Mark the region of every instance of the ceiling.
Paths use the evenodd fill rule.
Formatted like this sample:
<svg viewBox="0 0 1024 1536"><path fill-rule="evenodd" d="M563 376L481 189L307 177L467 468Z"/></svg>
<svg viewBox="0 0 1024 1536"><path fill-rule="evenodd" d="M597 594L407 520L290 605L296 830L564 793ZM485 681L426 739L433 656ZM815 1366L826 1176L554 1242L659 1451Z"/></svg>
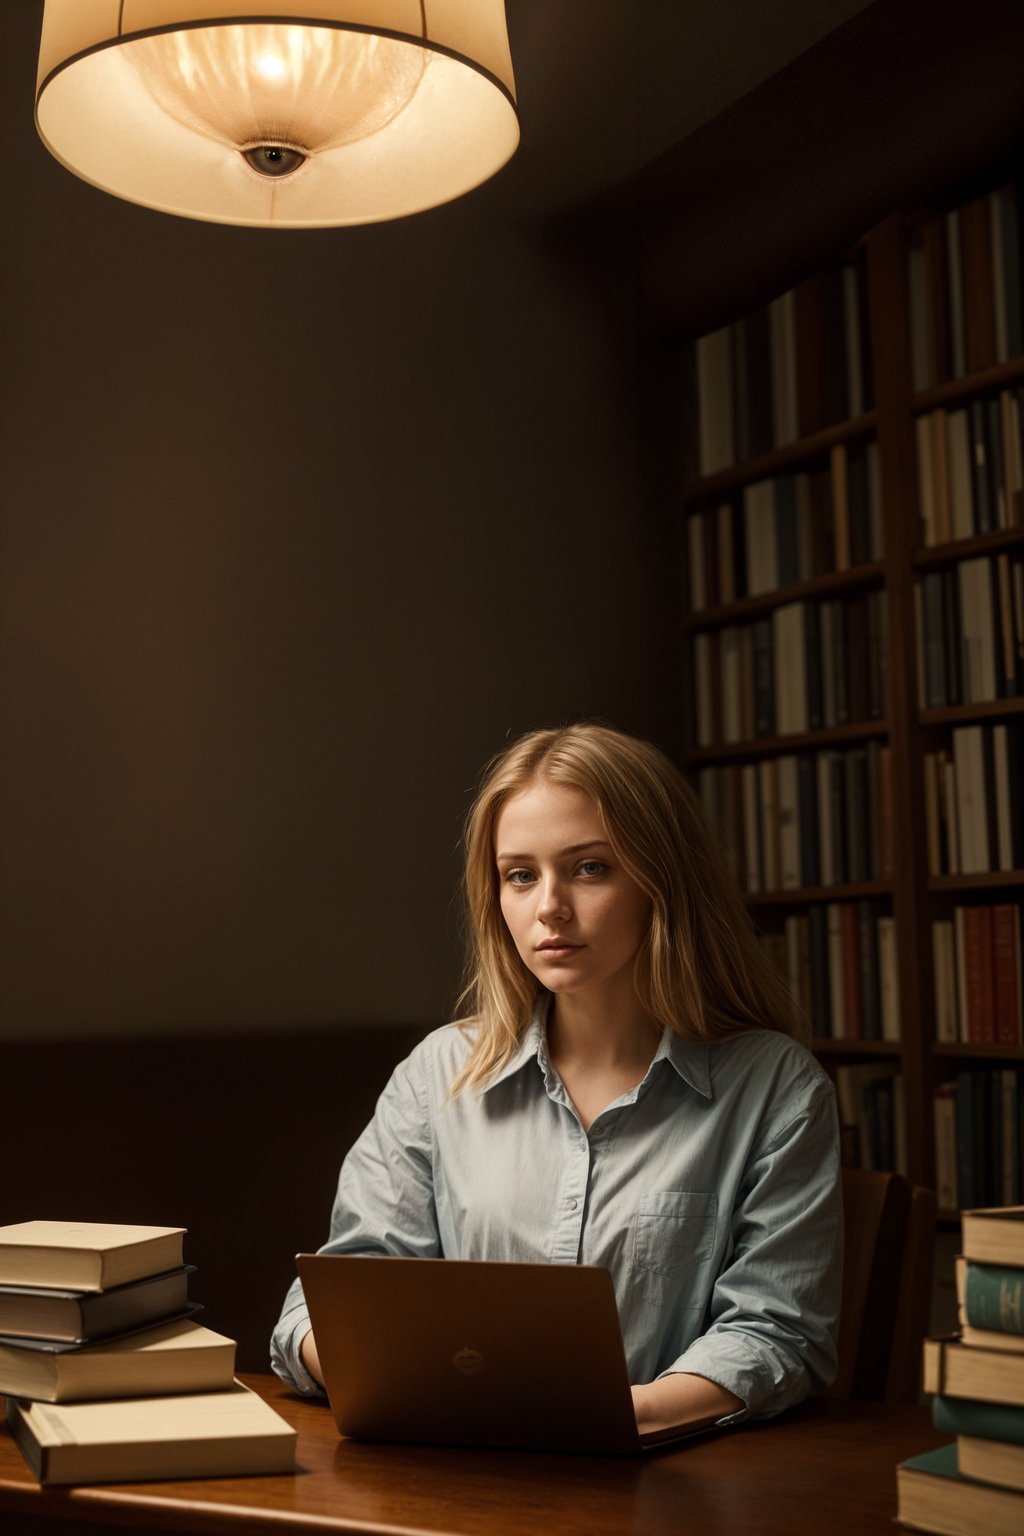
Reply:
<svg viewBox="0 0 1024 1536"><path fill-rule="evenodd" d="M505 0L523 138L518 154L500 179L502 196L522 212L541 213L578 203L631 176L733 104L869 4L870 0L635 0Z"/></svg>
<svg viewBox="0 0 1024 1536"><path fill-rule="evenodd" d="M983 11L956 0L713 0L506 0L522 132L521 146L505 170L470 196L486 217L563 229L575 256L627 239L637 242L647 315L661 331L693 334L778 291L833 256L889 212L971 176L1024 137L1024 7L1019 0L985 0ZM46 154L31 126L35 60L43 0L2 0L0 7L0 108L9 165L31 180L32 198L58 210L67 197L67 173Z"/></svg>
<svg viewBox="0 0 1024 1536"><path fill-rule="evenodd" d="M625 178L707 122L871 2L865 0L623 0L505 0L522 126L521 148L496 185L498 200L510 211L528 216L543 215L590 197ZM0 36L5 100L20 100L23 132L30 116L37 39L44 0L3 0Z"/></svg>

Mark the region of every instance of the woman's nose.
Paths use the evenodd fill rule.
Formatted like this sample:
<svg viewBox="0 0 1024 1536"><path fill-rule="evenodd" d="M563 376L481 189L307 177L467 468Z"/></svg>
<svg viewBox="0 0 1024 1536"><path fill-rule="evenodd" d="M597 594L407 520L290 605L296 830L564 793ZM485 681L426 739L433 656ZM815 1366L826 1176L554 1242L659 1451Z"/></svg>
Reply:
<svg viewBox="0 0 1024 1536"><path fill-rule="evenodd" d="M549 877L542 882L538 912L539 918L543 921L548 921L569 916L570 908L563 882L555 877Z"/></svg>

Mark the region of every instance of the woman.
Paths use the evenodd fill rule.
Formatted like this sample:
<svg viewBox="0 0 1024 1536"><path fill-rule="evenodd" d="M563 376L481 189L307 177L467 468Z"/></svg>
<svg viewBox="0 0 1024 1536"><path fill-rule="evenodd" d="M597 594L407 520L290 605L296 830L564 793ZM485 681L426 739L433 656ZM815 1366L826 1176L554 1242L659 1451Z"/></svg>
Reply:
<svg viewBox="0 0 1024 1536"><path fill-rule="evenodd" d="M396 1070L369 1126L343 1163L326 1252L601 1264L612 1273L640 1430L777 1412L834 1377L842 1231L836 1114L830 1081L796 1039L789 993L756 940L738 888L707 830L699 802L674 766L655 747L604 726L580 725L526 735L491 763L467 822L465 881L471 940L466 1019L431 1033ZM289 1292L272 1344L273 1368L301 1391L317 1391L319 1361L298 1281Z"/></svg>

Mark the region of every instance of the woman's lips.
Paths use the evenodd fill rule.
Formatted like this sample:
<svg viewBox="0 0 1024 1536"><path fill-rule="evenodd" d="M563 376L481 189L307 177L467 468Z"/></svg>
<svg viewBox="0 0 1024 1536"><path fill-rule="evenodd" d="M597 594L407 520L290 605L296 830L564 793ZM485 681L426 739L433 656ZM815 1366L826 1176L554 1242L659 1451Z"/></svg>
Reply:
<svg viewBox="0 0 1024 1536"><path fill-rule="evenodd" d="M561 940L548 940L538 946L538 953L550 958L557 959L567 958L581 950L583 945Z"/></svg>

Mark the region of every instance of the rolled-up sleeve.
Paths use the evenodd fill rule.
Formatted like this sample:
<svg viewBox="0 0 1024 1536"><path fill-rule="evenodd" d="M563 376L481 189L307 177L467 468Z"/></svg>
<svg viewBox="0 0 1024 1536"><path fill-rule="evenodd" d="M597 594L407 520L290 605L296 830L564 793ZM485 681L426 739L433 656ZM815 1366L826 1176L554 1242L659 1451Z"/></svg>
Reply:
<svg viewBox="0 0 1024 1536"><path fill-rule="evenodd" d="M741 1398L746 1406L740 1417L772 1415L830 1384L836 1373L835 1339L841 1295L843 1229L837 1117L832 1086L823 1078L815 1083L805 1102L755 1150L746 1167L732 1214L730 1252L713 1285L709 1327L661 1375L685 1371L709 1378Z"/></svg>
<svg viewBox="0 0 1024 1536"><path fill-rule="evenodd" d="M425 1077L430 1067L425 1053L418 1049L396 1069L378 1102L374 1117L343 1162L332 1213L329 1240L317 1251L327 1254L355 1254L410 1257L437 1257L441 1252L434 1196L432 1134ZM271 1340L271 1364L275 1373L302 1394L313 1395L321 1390L303 1366L298 1350L311 1325L300 1281L296 1279L289 1289Z"/></svg>

